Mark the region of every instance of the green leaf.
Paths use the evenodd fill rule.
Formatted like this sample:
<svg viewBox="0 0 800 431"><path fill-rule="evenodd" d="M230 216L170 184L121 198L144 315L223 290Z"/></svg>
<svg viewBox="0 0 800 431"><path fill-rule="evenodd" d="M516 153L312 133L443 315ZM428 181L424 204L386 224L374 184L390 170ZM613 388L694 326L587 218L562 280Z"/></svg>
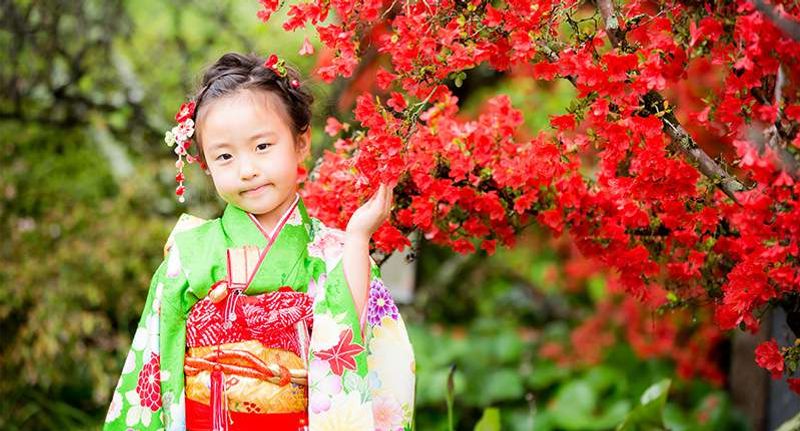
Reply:
<svg viewBox="0 0 800 431"><path fill-rule="evenodd" d="M560 427L571 430L584 429L592 422L592 414L597 404L597 395L588 382L581 380L569 382L559 388L550 410L555 423Z"/></svg>
<svg viewBox="0 0 800 431"><path fill-rule="evenodd" d="M626 416L625 420L617 427L617 431L652 430L656 430L665 429L663 417L664 408L671 383L671 379L664 379L648 388L641 397L639 406L638 406Z"/></svg>
<svg viewBox="0 0 800 431"><path fill-rule="evenodd" d="M588 280L587 290L593 302L596 303L600 302L606 295L606 286L605 277L599 276L591 276Z"/></svg>
<svg viewBox="0 0 800 431"><path fill-rule="evenodd" d="M560 367L551 362L542 362L535 365L527 381L530 388L538 390L546 388L563 380L570 376L570 372L568 369Z"/></svg>
<svg viewBox="0 0 800 431"><path fill-rule="evenodd" d="M520 399L524 395L524 390L519 373L516 369L505 368L488 373L480 386L481 395L478 399L485 405L494 403L500 401L507 401Z"/></svg>
<svg viewBox="0 0 800 431"><path fill-rule="evenodd" d="M584 376L584 380L591 385L594 391L598 393L601 393L611 388L622 386L625 384L625 379L623 374L617 369L603 365L597 365L589 370Z"/></svg>
<svg viewBox="0 0 800 431"><path fill-rule="evenodd" d="M488 408L485 409L481 418L474 428L475 431L501 431L500 410L497 408Z"/></svg>
<svg viewBox="0 0 800 431"><path fill-rule="evenodd" d="M647 406L657 404L659 409L663 409L664 405L665 405L671 381L670 379L665 379L648 388L642 396L640 401L643 406Z"/></svg>
<svg viewBox="0 0 800 431"><path fill-rule="evenodd" d="M612 429L615 425L620 423L631 410L631 402L627 400L616 400L609 406L604 409L604 412L593 420L594 429L600 429L605 430Z"/></svg>

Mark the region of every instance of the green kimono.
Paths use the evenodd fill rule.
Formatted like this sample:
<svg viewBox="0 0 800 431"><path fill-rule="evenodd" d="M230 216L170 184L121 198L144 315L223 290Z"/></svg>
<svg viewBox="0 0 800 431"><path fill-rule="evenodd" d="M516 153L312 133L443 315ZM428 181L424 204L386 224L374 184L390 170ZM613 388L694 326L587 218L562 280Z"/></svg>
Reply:
<svg viewBox="0 0 800 431"><path fill-rule="evenodd" d="M165 246L165 259L154 274L142 316L109 408L104 430L186 430L184 358L186 353L186 320L192 306L205 297L213 284L226 277L226 249L251 245L264 249L272 236L277 235L254 274L247 294L271 293L284 285L313 297L313 325L307 355L308 383L308 428L312 431L409 430L413 419L415 381L414 356L403 320L380 276L379 268L372 262L369 299L362 316L357 316L351 293L345 281L342 263L344 232L324 226L318 219L310 218L299 196L272 235L264 231L253 216L230 204L220 218L206 221L183 213Z"/></svg>

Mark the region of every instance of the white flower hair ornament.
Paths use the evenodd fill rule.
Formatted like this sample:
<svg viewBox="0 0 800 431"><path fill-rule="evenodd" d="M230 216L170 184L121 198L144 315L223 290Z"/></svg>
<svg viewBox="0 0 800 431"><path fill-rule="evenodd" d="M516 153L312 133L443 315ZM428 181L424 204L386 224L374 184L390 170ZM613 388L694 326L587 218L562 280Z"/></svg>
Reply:
<svg viewBox="0 0 800 431"><path fill-rule="evenodd" d="M169 147L175 146L174 151L177 156L177 161L174 163L178 171L176 175L175 179L178 184L175 193L181 203L185 202L185 196L184 176L183 169L185 165L184 159L189 163L200 162L201 168L205 170L204 163L196 157L188 153L190 148L195 129L195 124L193 119L196 104L194 100L182 104L175 116L175 119L178 124L170 130L166 132L164 140Z"/></svg>

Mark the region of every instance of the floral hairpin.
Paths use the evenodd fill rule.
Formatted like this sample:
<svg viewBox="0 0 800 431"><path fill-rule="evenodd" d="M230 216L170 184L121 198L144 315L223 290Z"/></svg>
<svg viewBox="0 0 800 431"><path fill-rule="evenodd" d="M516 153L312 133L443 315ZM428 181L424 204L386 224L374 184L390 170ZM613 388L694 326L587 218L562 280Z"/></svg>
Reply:
<svg viewBox="0 0 800 431"><path fill-rule="evenodd" d="M185 192L183 168L185 164L184 157L189 164L199 160L188 152L194 132L195 126L193 118L196 104L194 100L182 104L175 116L175 120L179 124L165 133L165 143L169 146L175 145L174 151L178 158L175 164L178 171L176 175L175 179L178 184L175 193L181 203L185 202Z"/></svg>
<svg viewBox="0 0 800 431"><path fill-rule="evenodd" d="M277 75L283 78L287 77L287 71L284 59L280 58L275 54L271 54L266 60L263 64L265 68L271 69ZM290 84L293 88L297 88L300 86L300 82L296 79L291 79Z"/></svg>

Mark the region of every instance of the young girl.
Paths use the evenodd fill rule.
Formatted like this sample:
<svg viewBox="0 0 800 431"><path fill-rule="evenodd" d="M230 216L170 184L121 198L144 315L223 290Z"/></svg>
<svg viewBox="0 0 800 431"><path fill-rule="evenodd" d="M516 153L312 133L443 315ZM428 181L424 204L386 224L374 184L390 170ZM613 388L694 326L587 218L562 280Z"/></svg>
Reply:
<svg viewBox="0 0 800 431"><path fill-rule="evenodd" d="M227 206L220 218L205 221L183 213L168 239L164 259L152 279L146 305L110 405L105 424L106 430L343 430L410 430L414 403L414 356L403 321L368 252L369 237L389 215L392 198L391 187L382 184L376 194L352 215L345 232L324 226L320 221L309 216L297 191L298 166L309 153L312 96L301 86L298 74L273 55L266 61L255 56L230 53L221 57L204 75L201 89L193 103L184 104L176 116L179 125L167 134L167 143L176 145L179 199L184 200L183 159L200 162ZM188 155L192 138L197 144L198 156Z"/></svg>

